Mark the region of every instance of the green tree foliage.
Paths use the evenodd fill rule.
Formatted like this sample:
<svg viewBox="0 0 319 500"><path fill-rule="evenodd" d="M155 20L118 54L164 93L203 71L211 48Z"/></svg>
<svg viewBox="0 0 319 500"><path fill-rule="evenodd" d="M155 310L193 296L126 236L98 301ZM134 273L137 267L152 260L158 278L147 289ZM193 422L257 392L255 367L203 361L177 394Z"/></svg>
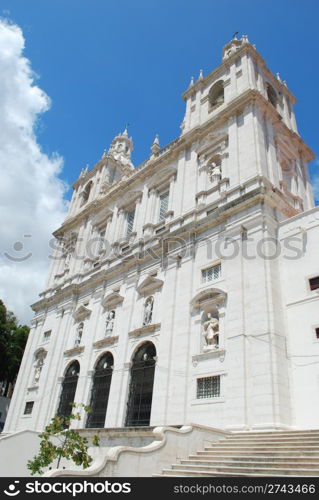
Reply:
<svg viewBox="0 0 319 500"><path fill-rule="evenodd" d="M92 459L88 452L89 443L87 438L82 437L78 431L73 429L68 428L72 420L80 420L80 416L79 412L75 413L72 412L68 417L56 416L51 419L51 423L46 427L44 432L39 436L41 440L39 453L32 460L28 461L27 466L32 475L37 474L43 474L43 468L47 467L55 460L57 460L56 468L59 468L61 459L64 458L72 461L77 465L82 466L84 470L92 463ZM75 403L70 403L74 410L78 407L83 407L85 412L89 413L92 412L91 408L82 404L77 406ZM99 446L99 437L95 434L92 441L92 446Z"/></svg>
<svg viewBox="0 0 319 500"><path fill-rule="evenodd" d="M6 396L10 385L14 383L18 373L29 333L29 327L25 325L19 325L16 318L12 312L8 311L2 300L0 300L0 380L5 387L2 395Z"/></svg>

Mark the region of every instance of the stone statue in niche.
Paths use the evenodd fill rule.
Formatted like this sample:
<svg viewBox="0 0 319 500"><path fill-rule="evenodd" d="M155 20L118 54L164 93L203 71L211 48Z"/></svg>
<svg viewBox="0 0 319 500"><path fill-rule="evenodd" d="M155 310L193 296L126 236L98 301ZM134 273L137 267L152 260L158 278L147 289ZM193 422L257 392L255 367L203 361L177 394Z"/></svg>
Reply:
<svg viewBox="0 0 319 500"><path fill-rule="evenodd" d="M205 340L204 351L212 350L213 349L217 349L219 346L219 320L216 318L212 317L211 313L207 313L207 319L203 324L203 336Z"/></svg>
<svg viewBox="0 0 319 500"><path fill-rule="evenodd" d="M83 332L84 327L83 323L80 323L77 329L76 337L75 340L74 347L79 347L81 343Z"/></svg>
<svg viewBox="0 0 319 500"><path fill-rule="evenodd" d="M115 311L113 310L111 310L108 314L106 321L106 325L105 332L106 335L110 335L113 331L114 327Z"/></svg>
<svg viewBox="0 0 319 500"><path fill-rule="evenodd" d="M217 163L213 162L209 165L209 171L208 173L210 182L212 183L215 181L219 181L221 178L222 173L220 164L215 164Z"/></svg>
<svg viewBox="0 0 319 500"><path fill-rule="evenodd" d="M150 324L152 320L153 306L153 297L149 297L145 302L144 309L144 315L143 322L143 326Z"/></svg>
<svg viewBox="0 0 319 500"><path fill-rule="evenodd" d="M34 371L33 382L34 385L38 385L41 373L43 367L46 354L47 353L42 352L37 355L36 360L34 367Z"/></svg>

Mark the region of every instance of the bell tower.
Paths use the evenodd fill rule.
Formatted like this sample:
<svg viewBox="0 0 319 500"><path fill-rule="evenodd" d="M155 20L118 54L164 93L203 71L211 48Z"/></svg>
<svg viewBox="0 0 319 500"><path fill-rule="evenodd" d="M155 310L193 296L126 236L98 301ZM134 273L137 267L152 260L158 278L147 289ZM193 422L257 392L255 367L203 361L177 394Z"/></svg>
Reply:
<svg viewBox="0 0 319 500"><path fill-rule="evenodd" d="M185 138L197 130L200 141L209 145L218 142L218 136L223 140L223 150L218 172L221 181L227 179L227 189L235 188L253 178L259 178L271 184L284 218L292 216L314 207L313 195L308 170L308 164L315 156L298 134L293 107L296 99L278 72L275 76L267 66L265 61L249 41L245 34L241 39L234 38L222 49L222 64L205 77L201 69L197 81L192 78L189 87L183 95L186 105L181 136ZM201 169L209 159L200 150L198 158ZM214 158L210 163L214 166L216 162ZM208 165L209 173L214 170Z"/></svg>
<svg viewBox="0 0 319 500"><path fill-rule="evenodd" d="M133 150L133 143L132 138L128 136L127 126L125 130L114 138L109 149L108 154L110 157L124 165L134 168L134 167L131 161L131 154Z"/></svg>

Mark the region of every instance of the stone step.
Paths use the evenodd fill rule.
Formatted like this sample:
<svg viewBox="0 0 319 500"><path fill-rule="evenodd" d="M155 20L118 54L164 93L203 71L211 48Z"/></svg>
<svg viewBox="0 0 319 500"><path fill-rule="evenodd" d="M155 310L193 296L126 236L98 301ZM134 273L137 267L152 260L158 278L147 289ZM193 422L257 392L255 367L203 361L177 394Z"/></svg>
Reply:
<svg viewBox="0 0 319 500"><path fill-rule="evenodd" d="M273 450L273 452L277 452L281 450L294 451L298 450L305 451L311 451L319 453L319 446L315 445L306 445L308 446L299 445L272 444L271 444L263 443L264 444L247 446L233 445L225 446L227 445L216 445L213 447L208 446L203 449L206 451L214 451L241 450L250 451Z"/></svg>
<svg viewBox="0 0 319 500"><path fill-rule="evenodd" d="M243 439L239 440L235 438L228 438L225 440L219 440L217 444L227 444L225 445L235 444L241 446L244 444L251 444L267 443L271 444L276 443L303 444L307 445L308 444L317 444L319 447L319 435L318 437L298 438L294 437L288 438L271 438L267 439L261 438L251 438Z"/></svg>
<svg viewBox="0 0 319 500"><path fill-rule="evenodd" d="M272 468L270 467L262 469L254 466L250 467L211 467L209 470L208 466L204 468L200 466L199 467L191 466L189 467L180 465L172 469L164 469L162 472L166 475L178 475L186 473L190 473L190 475L198 474L203 475L219 475L220 473L225 474L233 475L237 473L240 473L244 475L248 475L253 474L258 476L263 475L271 476L275 475L294 476L311 476L315 477L319 476L319 472L317 469L309 468Z"/></svg>
<svg viewBox="0 0 319 500"><path fill-rule="evenodd" d="M226 460L219 461L201 460L200 461L192 459L182 459L179 464L173 464L173 468L179 468L180 465L185 466L189 466L202 467L204 470L206 467L213 468L224 466L246 467L250 467L266 468L264 467L279 468L298 468L315 469L319 471L319 463L310 462L288 461L283 462L273 461L267 461L269 460L255 462L255 461L240 460L236 461Z"/></svg>
<svg viewBox="0 0 319 500"><path fill-rule="evenodd" d="M250 436L261 437L265 437L265 438L269 437L284 436L282 437L289 436L300 436L319 435L319 429L310 430L306 430L288 431L251 431L235 432L231 432L227 435L225 435L226 440L229 436L230 438L235 437L240 439L245 438Z"/></svg>
<svg viewBox="0 0 319 500"><path fill-rule="evenodd" d="M254 462L264 462L268 461L270 463L274 462L274 461L282 463L289 462L308 463L319 464L319 455L310 456L292 455L290 453L285 456L259 454L261 455L253 455L249 454L245 455L233 455L229 454L217 455L204 454L200 455L190 455L188 459L181 459L184 460L192 460L199 461L200 463L208 461L218 462L223 463L221 462L227 461L237 463L237 461Z"/></svg>
<svg viewBox="0 0 319 500"><path fill-rule="evenodd" d="M310 450L303 448L299 450L293 449L293 451L280 448L279 450L275 450L273 448L261 449L258 448L252 451L251 448L242 449L244 448L234 449L226 449L222 448L219 450L214 449L214 451L204 450L206 451L198 451L197 454L200 455L205 455L214 456L218 457L227 455L228 456L238 455L257 456L264 455L271 456L275 456L279 455L283 456L285 455L289 456L293 453L294 456L306 457L311 456L311 457L319 455L318 450Z"/></svg>
<svg viewBox="0 0 319 500"><path fill-rule="evenodd" d="M264 473L260 472L260 473L251 472L253 473L233 472L224 472L218 471L214 472L198 471L175 471L177 470L164 469L162 473L158 474L153 474L152 478L153 477L198 477L259 477L282 477L288 475L281 472L279 474L266 472ZM296 477L304 477L304 475L299 473L289 474L289 476ZM309 477L318 477L313 475L309 475Z"/></svg>

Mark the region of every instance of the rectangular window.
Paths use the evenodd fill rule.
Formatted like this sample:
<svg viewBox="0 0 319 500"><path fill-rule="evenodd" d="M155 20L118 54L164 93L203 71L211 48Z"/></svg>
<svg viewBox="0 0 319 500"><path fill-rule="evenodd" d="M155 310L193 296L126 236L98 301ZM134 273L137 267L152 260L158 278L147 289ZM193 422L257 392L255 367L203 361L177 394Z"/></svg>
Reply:
<svg viewBox="0 0 319 500"><path fill-rule="evenodd" d="M316 277L309 279L309 282L310 290L314 290L319 289L319 276L316 276Z"/></svg>
<svg viewBox="0 0 319 500"><path fill-rule="evenodd" d="M28 415L32 413L34 402L32 401L28 402L27 402L25 406L24 413L26 415Z"/></svg>
<svg viewBox="0 0 319 500"><path fill-rule="evenodd" d="M43 340L46 341L50 340L51 332L51 330L47 330L49 331L45 331L43 334Z"/></svg>
<svg viewBox="0 0 319 500"><path fill-rule="evenodd" d="M197 399L204 399L208 398L219 397L220 395L220 376L213 376L211 377L206 377L197 379Z"/></svg>
<svg viewBox="0 0 319 500"><path fill-rule="evenodd" d="M204 283L216 280L216 279L220 278L221 274L221 264L217 264L209 268L202 270L202 282Z"/></svg>
<svg viewBox="0 0 319 500"><path fill-rule="evenodd" d="M135 208L134 210L127 212L127 235L128 235L133 231L133 227L135 215Z"/></svg>
<svg viewBox="0 0 319 500"><path fill-rule="evenodd" d="M319 327L317 327L318 328L315 328L316 337L319 341Z"/></svg>
<svg viewBox="0 0 319 500"><path fill-rule="evenodd" d="M169 195L169 191L166 192L160 195L160 204L159 217L159 221L164 220L165 218L165 214L167 213L168 209Z"/></svg>

